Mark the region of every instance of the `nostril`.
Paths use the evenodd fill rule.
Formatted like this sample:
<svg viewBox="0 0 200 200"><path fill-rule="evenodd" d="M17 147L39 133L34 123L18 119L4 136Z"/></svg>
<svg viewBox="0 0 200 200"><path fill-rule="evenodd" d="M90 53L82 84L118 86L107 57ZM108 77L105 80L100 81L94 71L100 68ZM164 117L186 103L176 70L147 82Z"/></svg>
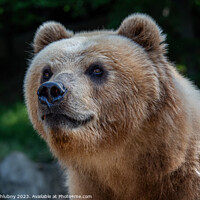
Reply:
<svg viewBox="0 0 200 200"><path fill-rule="evenodd" d="M48 88L46 87L41 87L38 91L38 96L41 97L42 97L42 96L47 98L48 96Z"/></svg>
<svg viewBox="0 0 200 200"><path fill-rule="evenodd" d="M61 95L61 93L60 89L55 86L53 86L50 91L51 96L54 98L55 98Z"/></svg>

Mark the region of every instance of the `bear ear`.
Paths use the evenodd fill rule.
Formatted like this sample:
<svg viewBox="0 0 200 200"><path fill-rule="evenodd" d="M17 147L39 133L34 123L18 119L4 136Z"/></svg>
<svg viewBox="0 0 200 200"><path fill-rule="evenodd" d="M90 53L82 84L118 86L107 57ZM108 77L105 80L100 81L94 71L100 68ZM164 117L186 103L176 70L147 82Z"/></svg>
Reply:
<svg viewBox="0 0 200 200"><path fill-rule="evenodd" d="M161 49L162 50L166 49L165 48L165 44L164 43L165 39L165 35L162 34L162 31L153 19L149 16L145 14L141 14L137 13L129 16L121 23L121 25L117 31L118 34L129 38L134 41L140 45L148 51L152 51Z"/></svg>
<svg viewBox="0 0 200 200"><path fill-rule="evenodd" d="M69 38L73 36L73 32L66 29L63 25L57 22L51 21L50 21L42 24L37 30L35 35L33 45L35 54L36 53L37 53L43 49L46 46L51 43L55 41L60 40L64 38Z"/></svg>

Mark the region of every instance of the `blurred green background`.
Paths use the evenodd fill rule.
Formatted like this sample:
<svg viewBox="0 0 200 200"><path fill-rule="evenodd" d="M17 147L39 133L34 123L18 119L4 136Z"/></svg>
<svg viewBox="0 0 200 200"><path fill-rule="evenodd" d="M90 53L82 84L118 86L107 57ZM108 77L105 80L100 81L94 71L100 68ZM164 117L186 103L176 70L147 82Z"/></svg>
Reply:
<svg viewBox="0 0 200 200"><path fill-rule="evenodd" d="M67 28L75 31L108 28L117 28L124 17L134 12L140 12L149 14L157 21L167 35L167 40L169 52L168 54L169 58L176 66L180 72L191 79L196 85L200 86L200 0L139 0L132 0L36 0L0 0L0 101L0 159L10 152L16 150L23 151L31 158L38 161L51 161L52 159L48 149L45 144L39 137L32 128L23 101L23 83L24 75L28 65L28 59L31 59L32 50L31 45L35 31L42 22L49 20L55 20L64 24Z"/></svg>

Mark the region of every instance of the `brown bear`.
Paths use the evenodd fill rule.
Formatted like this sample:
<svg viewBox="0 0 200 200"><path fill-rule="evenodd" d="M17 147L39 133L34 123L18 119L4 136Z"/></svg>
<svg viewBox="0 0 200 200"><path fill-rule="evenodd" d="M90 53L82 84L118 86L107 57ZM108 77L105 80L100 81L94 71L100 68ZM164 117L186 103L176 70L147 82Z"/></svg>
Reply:
<svg viewBox="0 0 200 200"><path fill-rule="evenodd" d="M180 75L166 57L166 49L165 38L161 30L152 18L144 14L132 14L124 20L117 31L107 30L88 32L73 33L57 22L47 22L40 26L35 35L33 45L35 54L26 73L24 85L25 99L29 115L34 127L48 144L54 156L58 158L62 166L67 168L69 192L78 199L82 197L77 195L91 195L94 200L200 200L200 194L200 137L200 93L187 79Z"/></svg>

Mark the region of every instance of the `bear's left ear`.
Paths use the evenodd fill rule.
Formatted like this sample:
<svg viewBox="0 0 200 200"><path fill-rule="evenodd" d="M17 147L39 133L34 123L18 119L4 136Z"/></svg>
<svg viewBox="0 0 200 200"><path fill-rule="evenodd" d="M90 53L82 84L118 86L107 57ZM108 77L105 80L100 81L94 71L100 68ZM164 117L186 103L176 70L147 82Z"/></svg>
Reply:
<svg viewBox="0 0 200 200"><path fill-rule="evenodd" d="M34 49L34 52L37 53L43 49L44 47L53 42L59 40L66 38L69 38L73 36L73 32L68 30L61 24L57 22L51 21L47 22L46 22L41 25L36 32L34 39L33 45Z"/></svg>
<svg viewBox="0 0 200 200"><path fill-rule="evenodd" d="M166 45L164 44L163 44L165 40L165 35L162 34L162 31L151 17L145 14L137 14L139 13L128 16L121 24L121 25L117 31L118 34L126 37L129 38L137 43L147 50L147 51L164 50Z"/></svg>

